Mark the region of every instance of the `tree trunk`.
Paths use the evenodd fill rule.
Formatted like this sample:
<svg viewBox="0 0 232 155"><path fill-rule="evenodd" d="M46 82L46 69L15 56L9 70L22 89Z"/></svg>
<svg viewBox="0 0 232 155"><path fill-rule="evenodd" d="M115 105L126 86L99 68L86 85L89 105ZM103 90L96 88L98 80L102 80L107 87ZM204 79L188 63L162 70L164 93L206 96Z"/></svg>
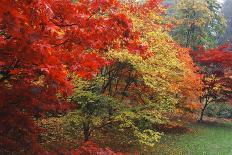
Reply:
<svg viewBox="0 0 232 155"><path fill-rule="evenodd" d="M203 117L206 109L208 105L208 101L207 101L204 106L202 110L201 109L201 114L199 120L199 122L203 122Z"/></svg>
<svg viewBox="0 0 232 155"><path fill-rule="evenodd" d="M84 121L83 126L84 140L85 142L89 140L90 134L90 126L88 122L87 123L85 122Z"/></svg>

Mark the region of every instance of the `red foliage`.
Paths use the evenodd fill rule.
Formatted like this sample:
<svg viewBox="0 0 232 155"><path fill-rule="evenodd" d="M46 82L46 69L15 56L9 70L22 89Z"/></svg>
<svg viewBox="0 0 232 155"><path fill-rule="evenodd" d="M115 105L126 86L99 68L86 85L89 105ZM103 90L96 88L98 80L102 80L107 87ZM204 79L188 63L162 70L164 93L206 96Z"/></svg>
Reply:
<svg viewBox="0 0 232 155"><path fill-rule="evenodd" d="M206 100L213 101L222 102L226 101L231 102L232 96L231 94L232 90L232 71L231 73L232 65L232 52L227 50L228 49L228 45L224 45L214 49L206 50L204 48L200 47L198 51L192 51L192 55L193 55L196 62L201 65L202 69L202 73L204 74L205 78L203 78L203 81L204 85L203 90L204 92L202 97L205 98L209 98ZM215 89L218 86L219 90Z"/></svg>
<svg viewBox="0 0 232 155"><path fill-rule="evenodd" d="M163 0L149 0L145 3L144 7L148 8L149 9L153 9L157 7L162 1L163 3Z"/></svg>
<svg viewBox="0 0 232 155"><path fill-rule="evenodd" d="M76 150L71 151L71 155L127 155L124 153L117 153L113 152L110 148L101 148L97 145L94 143L90 141L89 141L85 143Z"/></svg>
<svg viewBox="0 0 232 155"><path fill-rule="evenodd" d="M159 8L159 5L164 1L162 0L148 0L146 1L142 4L136 5L138 4L133 5L133 2L129 4L130 11L134 12L138 12L138 11L143 14L146 15L149 11L154 10L158 11L159 13L163 13L162 9Z"/></svg>
<svg viewBox="0 0 232 155"><path fill-rule="evenodd" d="M210 72L205 72L205 74L213 74L219 76L223 76L231 79L232 71L231 73L232 59L232 51L228 51L228 45L224 45L219 47L218 48L206 50L202 47L200 47L198 51L192 51L192 55L193 55L195 61L197 62L202 66L204 66L208 68L211 68Z"/></svg>
<svg viewBox="0 0 232 155"><path fill-rule="evenodd" d="M100 147L96 144L91 141L88 141L84 143L76 149L74 149L70 151L64 149L60 149L59 151L54 153L50 153L51 155L55 154L72 155L130 155L127 153L115 152L110 149L112 148L105 147L107 148L102 148ZM133 154L138 155L137 151Z"/></svg>
<svg viewBox="0 0 232 155"><path fill-rule="evenodd" d="M90 78L99 72L99 68L110 63L100 56L103 52L107 52L108 48L128 48L128 42L132 42L131 22L126 16L120 13L117 9L121 5L115 0L81 0L74 4L69 0L0 0L0 84L0 145L1 151L10 151L27 150L34 154L39 154L43 151L37 143L37 138L40 130L35 123L34 119L42 116L46 111L69 110L69 105L63 102L65 97L72 91L72 86L68 77L69 72L75 72L79 75L86 78ZM57 93L62 94L62 98L57 97Z"/></svg>
<svg viewBox="0 0 232 155"><path fill-rule="evenodd" d="M228 47L228 45L224 45L214 49L206 50L204 48L200 47L199 50L200 51L192 52L195 57L195 58L198 62L203 63L207 65L214 64L219 64L223 66L221 67L231 67L232 65L232 51L227 51Z"/></svg>

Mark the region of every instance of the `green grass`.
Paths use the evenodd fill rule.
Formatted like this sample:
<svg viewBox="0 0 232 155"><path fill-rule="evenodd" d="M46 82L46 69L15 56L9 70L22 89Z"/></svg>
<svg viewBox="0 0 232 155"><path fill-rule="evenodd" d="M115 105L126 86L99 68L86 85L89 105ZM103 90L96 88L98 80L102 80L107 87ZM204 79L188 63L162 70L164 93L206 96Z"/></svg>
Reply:
<svg viewBox="0 0 232 155"><path fill-rule="evenodd" d="M157 146L150 154L155 155L232 155L232 123L225 123L221 124L215 123L200 123L202 124L197 124L191 125L192 132L184 134L176 135L166 135L163 139Z"/></svg>

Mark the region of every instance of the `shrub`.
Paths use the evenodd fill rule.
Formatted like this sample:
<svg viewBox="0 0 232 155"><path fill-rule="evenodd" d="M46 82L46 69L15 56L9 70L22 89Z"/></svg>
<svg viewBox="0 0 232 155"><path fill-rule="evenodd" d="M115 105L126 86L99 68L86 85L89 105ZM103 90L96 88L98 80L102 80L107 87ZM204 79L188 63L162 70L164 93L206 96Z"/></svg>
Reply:
<svg viewBox="0 0 232 155"><path fill-rule="evenodd" d="M205 114L210 117L214 117L223 118L231 119L232 117L232 106L226 103L220 104L214 104L216 103L209 105L206 110Z"/></svg>

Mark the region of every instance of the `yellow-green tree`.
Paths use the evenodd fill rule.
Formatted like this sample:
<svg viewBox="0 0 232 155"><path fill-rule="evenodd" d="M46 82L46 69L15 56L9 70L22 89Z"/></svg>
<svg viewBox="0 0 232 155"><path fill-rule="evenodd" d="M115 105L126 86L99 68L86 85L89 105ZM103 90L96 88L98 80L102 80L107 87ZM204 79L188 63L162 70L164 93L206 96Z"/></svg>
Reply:
<svg viewBox="0 0 232 155"><path fill-rule="evenodd" d="M180 43L184 46L187 47L196 48L199 46L204 46L207 48L211 47L215 47L218 43L220 33L221 34L222 34L225 27L225 20L222 14L221 13L221 8L220 3L216 0L179 0L175 7L174 15L174 19L176 27L175 28L172 32L172 36Z"/></svg>
<svg viewBox="0 0 232 155"><path fill-rule="evenodd" d="M169 113L173 113L178 109L191 109L192 102L197 102L200 91L194 85L200 85L199 75L195 73L196 69L189 54L188 49L183 48L176 43L169 34L171 27L170 23L165 22L162 14L166 11L153 1L149 1L143 4L125 3L121 11L129 17L130 17L133 34L132 38L138 38L131 41L125 40L124 44L129 48L123 50L119 48L115 48L102 53L102 56L110 62L110 64L102 68L100 73L90 81L86 81L83 79L76 79L77 86L71 100L79 105L80 108L74 117L77 123L83 125L85 140L89 140L91 131L96 131L102 127L111 126L111 128L117 128L121 131L125 132L127 136L133 136L132 143L138 142L143 145L149 146L153 146L160 137L160 134L154 130L154 124L161 124L167 122ZM83 84L82 88L77 85Z"/></svg>

